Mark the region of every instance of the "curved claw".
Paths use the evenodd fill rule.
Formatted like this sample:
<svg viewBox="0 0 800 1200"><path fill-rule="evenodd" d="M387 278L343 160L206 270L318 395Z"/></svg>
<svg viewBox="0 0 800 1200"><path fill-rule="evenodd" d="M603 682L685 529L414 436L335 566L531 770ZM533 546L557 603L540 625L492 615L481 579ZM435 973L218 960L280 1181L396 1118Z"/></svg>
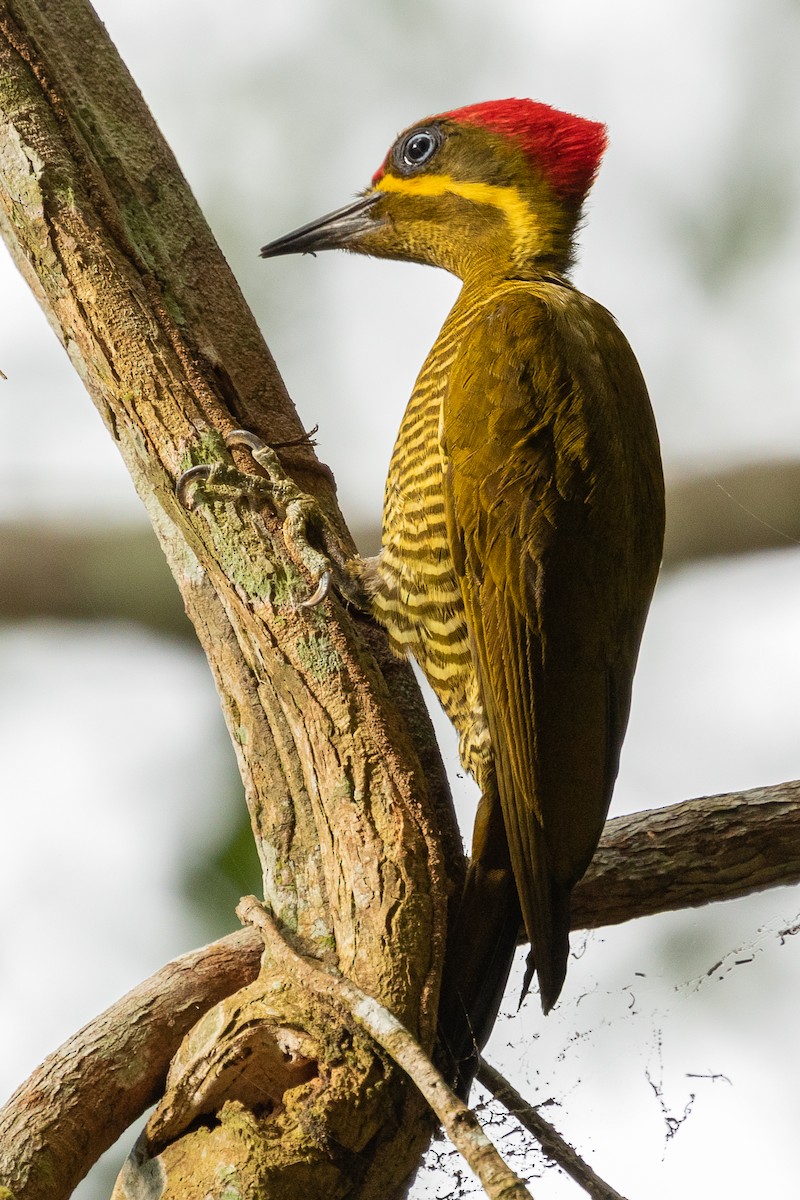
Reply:
<svg viewBox="0 0 800 1200"><path fill-rule="evenodd" d="M198 464L184 471L177 480L175 487L175 493L181 504L190 511L194 510L195 504L192 496L188 494L189 487L198 480L208 481L213 467L209 464Z"/></svg>
<svg viewBox="0 0 800 1200"><path fill-rule="evenodd" d="M318 585L315 591L311 596L295 605L295 609L311 608L315 607L324 601L330 593L332 579L330 571L325 570L320 577Z"/></svg>
<svg viewBox="0 0 800 1200"><path fill-rule="evenodd" d="M229 449L235 446L246 446L254 455L258 451L265 448L266 446L262 439L250 431L241 429L236 429L225 435L225 444Z"/></svg>

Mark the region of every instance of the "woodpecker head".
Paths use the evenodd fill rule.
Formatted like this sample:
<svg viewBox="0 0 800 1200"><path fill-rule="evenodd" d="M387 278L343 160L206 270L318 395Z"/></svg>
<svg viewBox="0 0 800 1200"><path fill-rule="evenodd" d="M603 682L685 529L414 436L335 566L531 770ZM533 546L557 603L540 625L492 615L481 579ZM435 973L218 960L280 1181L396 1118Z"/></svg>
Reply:
<svg viewBox="0 0 800 1200"><path fill-rule="evenodd" d="M463 278L476 274L525 277L547 270L565 272L571 261L572 239L585 197L595 177L606 143L605 126L527 99L511 99L474 105L424 120L400 134L368 187L353 203L268 244L260 250L263 257L338 248L374 256L414 261L442 267Z"/></svg>

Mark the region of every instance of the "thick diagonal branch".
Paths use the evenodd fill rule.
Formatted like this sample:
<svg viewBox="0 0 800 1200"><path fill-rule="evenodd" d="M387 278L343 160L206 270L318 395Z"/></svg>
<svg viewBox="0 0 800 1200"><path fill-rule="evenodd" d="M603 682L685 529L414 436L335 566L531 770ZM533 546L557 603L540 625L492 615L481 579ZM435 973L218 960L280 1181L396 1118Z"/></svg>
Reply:
<svg viewBox="0 0 800 1200"><path fill-rule="evenodd" d="M314 954L333 956L344 973L392 1007L428 1047L433 1044L448 911L464 863L435 740L409 668L390 660L384 641L370 625L352 620L334 600L313 612L296 612L291 601L308 584L285 550L280 522L269 510L219 503L188 515L174 496L175 478L192 463L225 456L224 435L236 426L251 429L281 450L284 465L302 487L316 493L341 558L351 552L327 470L314 458L263 339L177 165L96 15L84 0L5 0L0 12L0 230L104 419L146 506L212 667L243 778L270 907ZM163 1195L178 1200L211 1189L214 1144L224 1143L245 1180L280 1171L292 1144L313 1193L325 1194L333 1174L350 1195L388 1194L414 1166L430 1129L427 1112L395 1074L375 1086L375 1061L353 1061L348 1089L309 1092L307 1119L287 1128L288 1112L259 1111L245 1142L225 1101L214 1128L182 1130L178 1148L164 1147L159 1167L169 1179ZM282 1003L296 1020L303 1006L297 983L289 979L275 1001L277 1026ZM218 1049L241 1031L220 1027Z"/></svg>
<svg viewBox="0 0 800 1200"><path fill-rule="evenodd" d="M0 1178L14 1188L20 1200L65 1200L80 1175L140 1114L158 1091L180 1034L223 995L249 985L256 976L262 940L254 930L244 930L170 965L97 1019L47 1059L0 1113ZM597 927L666 910L694 906L800 880L800 781L765 789L701 799L609 821L596 857L578 891L572 927ZM51 1190L42 1191L30 1169L47 1144L53 1169ZM137 1088L117 1086L134 1057L142 1066ZM98 1044L105 1049L100 1061L93 1054ZM75 1112L83 1114L79 1124L72 1117Z"/></svg>
<svg viewBox="0 0 800 1200"><path fill-rule="evenodd" d="M58 1200L69 1197L90 1166L160 1094L169 1063L186 1033L209 1007L257 974L263 945L243 930L173 961L117 1002L52 1053L0 1110L0 1181L11 1188L17 1200Z"/></svg>
<svg viewBox="0 0 800 1200"><path fill-rule="evenodd" d="M503 1160L479 1123L475 1115L452 1090L419 1043L391 1012L348 980L323 968L320 964L297 954L282 935L269 912L253 897L245 897L236 910L240 918L258 930L275 959L284 961L306 981L309 987L338 1001L410 1077L441 1122L444 1129L482 1184L489 1200L532 1200L529 1191Z"/></svg>

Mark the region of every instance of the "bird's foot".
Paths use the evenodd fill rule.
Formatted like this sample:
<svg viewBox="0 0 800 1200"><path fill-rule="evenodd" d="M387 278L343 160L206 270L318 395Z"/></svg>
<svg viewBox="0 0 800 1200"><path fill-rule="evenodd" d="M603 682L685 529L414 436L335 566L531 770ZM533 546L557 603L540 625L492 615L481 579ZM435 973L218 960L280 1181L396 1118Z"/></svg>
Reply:
<svg viewBox="0 0 800 1200"><path fill-rule="evenodd" d="M267 475L261 476L240 471L234 466L220 460L210 464L193 465L178 478L175 495L190 512L202 503L247 501L255 505L267 502L275 512L283 514L283 536L290 554L297 564L304 566L318 583L312 595L294 604L295 609L312 608L323 602L330 593L332 577L332 565L329 556L311 545L308 539L309 527L314 526L325 532L325 517L316 500L299 488L286 472L275 450L254 434L245 430L234 430L225 437L226 448L246 447Z"/></svg>

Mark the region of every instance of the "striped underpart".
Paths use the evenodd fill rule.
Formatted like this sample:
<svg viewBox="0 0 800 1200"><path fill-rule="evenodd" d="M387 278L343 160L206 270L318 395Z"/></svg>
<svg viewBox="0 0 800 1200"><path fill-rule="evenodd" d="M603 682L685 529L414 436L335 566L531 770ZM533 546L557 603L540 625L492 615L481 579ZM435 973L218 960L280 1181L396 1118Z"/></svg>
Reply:
<svg viewBox="0 0 800 1200"><path fill-rule="evenodd" d="M446 525L440 433L441 407L451 369L465 332L486 305L497 302L493 294L466 299L463 291L422 368L400 428L387 480L383 520L383 547L377 563L377 589L373 600L375 615L387 629L393 650L399 655L411 654L416 659L460 735L459 750L462 764L481 783L490 752L489 736L475 674L463 604L451 557ZM404 179L388 173L375 181L374 190L420 197L439 197L449 193L475 204L488 205L503 212L516 253L527 257L539 227L532 209L517 188L478 181L458 180L444 173Z"/></svg>
<svg viewBox="0 0 800 1200"><path fill-rule="evenodd" d="M447 535L440 436L441 408L451 369L465 332L486 304L497 302L495 295L465 302L463 291L422 368L401 424L387 479L383 519L383 548L376 564L377 586L373 601L375 615L388 631L392 648L400 656L410 653L416 659L460 735L460 754L463 765L480 783L489 749L489 738L474 669L464 608Z"/></svg>

